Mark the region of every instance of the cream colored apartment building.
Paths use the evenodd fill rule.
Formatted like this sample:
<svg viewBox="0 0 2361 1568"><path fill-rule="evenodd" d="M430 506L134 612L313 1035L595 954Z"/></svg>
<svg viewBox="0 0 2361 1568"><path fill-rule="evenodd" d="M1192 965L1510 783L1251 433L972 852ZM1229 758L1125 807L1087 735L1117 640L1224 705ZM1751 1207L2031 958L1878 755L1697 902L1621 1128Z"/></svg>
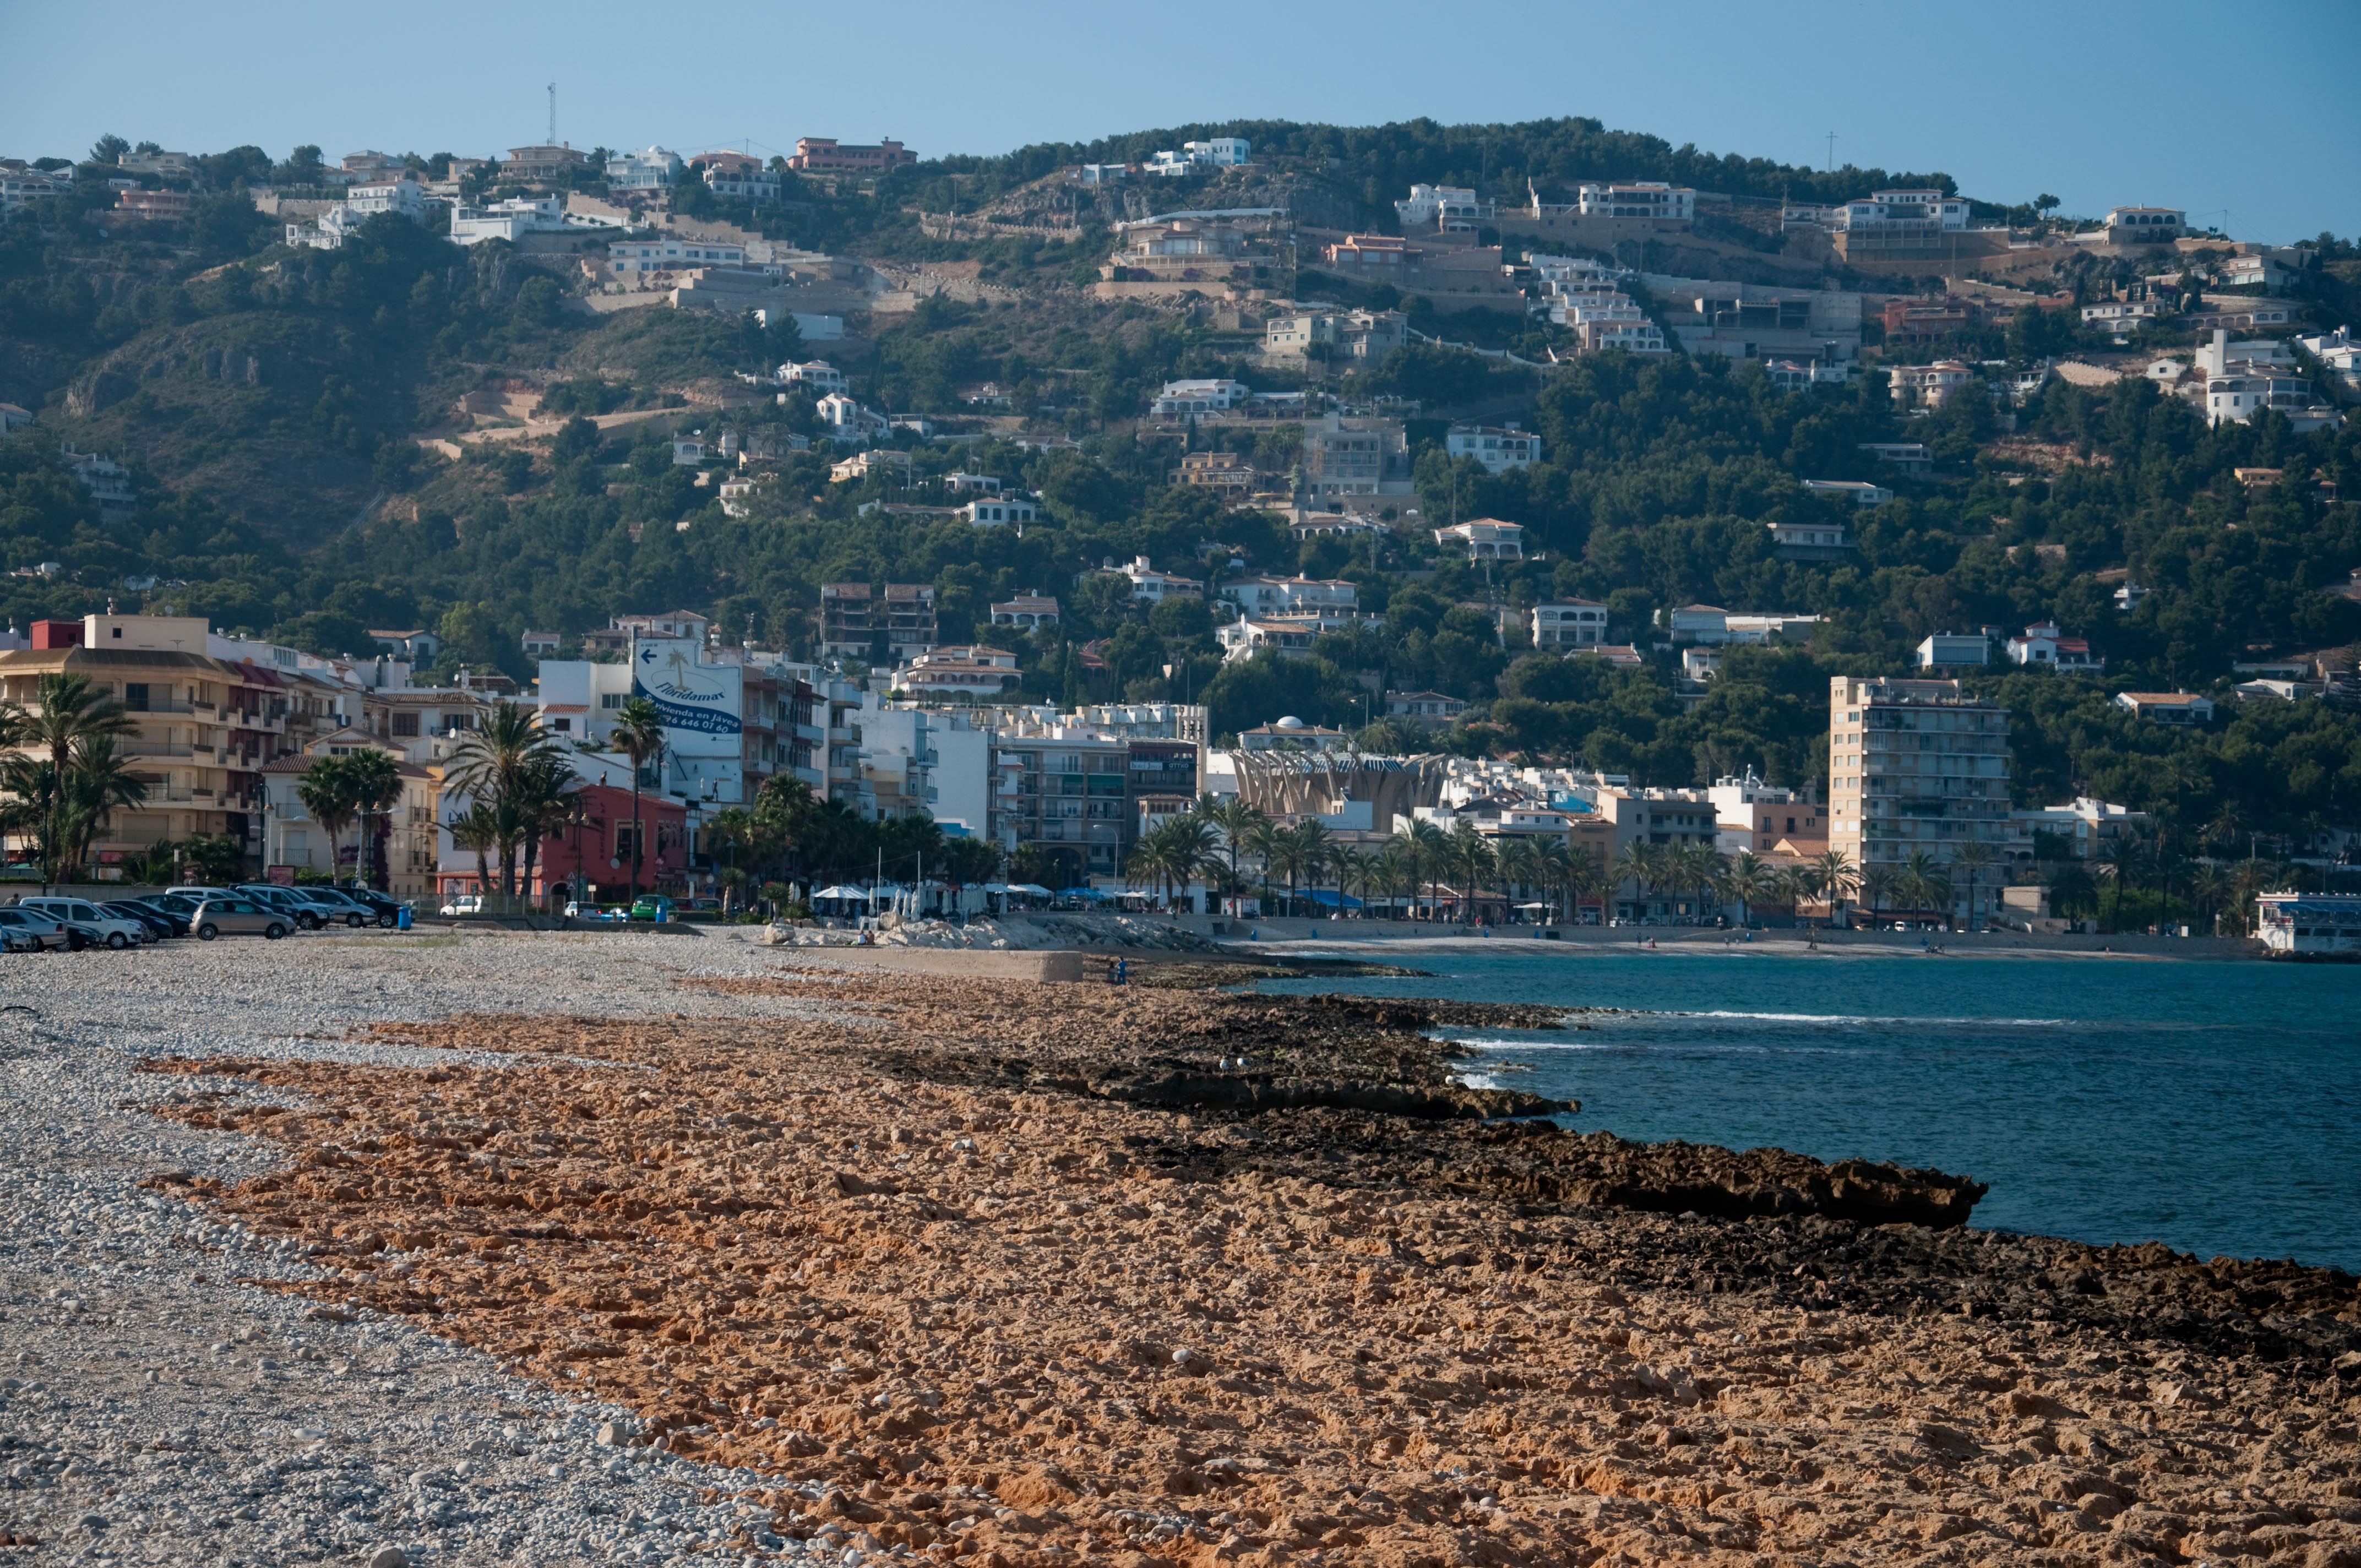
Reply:
<svg viewBox="0 0 2361 1568"><path fill-rule="evenodd" d="M1921 850L1948 865L1966 843L1982 842L2004 858L2011 842L2007 709L1965 695L1957 681L1838 677L1831 681L1829 841L1866 874L1872 867L1896 867ZM1996 870L1979 879L1975 903L1988 910L2003 875ZM1954 875L1954 914L1972 917L1966 879Z"/></svg>

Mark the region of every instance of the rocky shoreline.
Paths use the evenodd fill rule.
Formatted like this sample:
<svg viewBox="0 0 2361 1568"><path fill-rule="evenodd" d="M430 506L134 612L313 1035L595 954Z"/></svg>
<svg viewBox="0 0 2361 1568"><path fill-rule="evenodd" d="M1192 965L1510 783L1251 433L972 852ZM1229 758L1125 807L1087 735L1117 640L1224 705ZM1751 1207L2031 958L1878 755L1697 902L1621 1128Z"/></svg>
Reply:
<svg viewBox="0 0 2361 1568"><path fill-rule="evenodd" d="M2350 1275L1973 1231L1977 1183L1937 1171L1620 1140L1560 1127L1545 1100L1462 1084L1431 1028L1559 1021L1442 1003L946 981L830 969L816 956L776 953L759 973L679 975L655 1017L482 1014L378 1023L364 1038L434 1066L211 1056L148 1064L182 1086L158 1108L189 1126L268 1140L285 1163L249 1179L159 1175L154 1188L287 1240L324 1273L295 1288L334 1311L409 1318L555 1387L635 1411L624 1445L763 1474L769 1520L730 1550L862 1549L990 1565L1093 1563L2181 1563L2213 1553L2323 1567L2361 1563L2361 1301ZM795 1012L766 1023L712 1013L760 1005Z"/></svg>

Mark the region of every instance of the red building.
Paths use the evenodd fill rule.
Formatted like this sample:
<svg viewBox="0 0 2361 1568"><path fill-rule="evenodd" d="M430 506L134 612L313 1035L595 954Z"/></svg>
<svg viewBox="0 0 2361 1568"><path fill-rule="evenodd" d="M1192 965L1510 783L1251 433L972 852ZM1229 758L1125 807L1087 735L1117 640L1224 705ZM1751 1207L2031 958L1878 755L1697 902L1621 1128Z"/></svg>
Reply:
<svg viewBox="0 0 2361 1568"><path fill-rule="evenodd" d="M555 896L562 884L566 899L580 898L586 880L596 903L620 903L629 896L631 885L633 809L631 791L621 787L587 783L569 796L580 803L576 820L541 844L530 894ZM644 791L639 795L638 824L645 838L638 876L639 891L677 893L685 889L688 843L686 806L679 801ZM492 888L480 887L473 869L461 870L472 858L465 853L449 853L439 878L442 894L497 891L499 870L496 854L491 859Z"/></svg>

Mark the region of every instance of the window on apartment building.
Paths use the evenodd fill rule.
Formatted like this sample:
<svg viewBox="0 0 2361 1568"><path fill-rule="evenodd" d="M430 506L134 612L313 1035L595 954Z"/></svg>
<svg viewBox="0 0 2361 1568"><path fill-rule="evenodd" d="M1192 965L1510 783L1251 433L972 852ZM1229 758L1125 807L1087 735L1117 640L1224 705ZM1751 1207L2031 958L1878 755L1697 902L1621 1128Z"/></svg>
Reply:
<svg viewBox="0 0 2361 1568"><path fill-rule="evenodd" d="M150 703L149 687L146 683L126 683L124 688L124 706L128 711L137 712L148 711Z"/></svg>
<svg viewBox="0 0 2361 1568"><path fill-rule="evenodd" d="M420 718L416 712L397 712L391 716L391 735L397 738L416 738L420 733Z"/></svg>
<svg viewBox="0 0 2361 1568"><path fill-rule="evenodd" d="M635 847L640 841L644 824L622 822L614 825L614 837L613 858L627 862L632 859L636 851Z"/></svg>
<svg viewBox="0 0 2361 1568"><path fill-rule="evenodd" d="M610 692L600 694L600 708L609 710L620 708L627 699L625 694Z"/></svg>

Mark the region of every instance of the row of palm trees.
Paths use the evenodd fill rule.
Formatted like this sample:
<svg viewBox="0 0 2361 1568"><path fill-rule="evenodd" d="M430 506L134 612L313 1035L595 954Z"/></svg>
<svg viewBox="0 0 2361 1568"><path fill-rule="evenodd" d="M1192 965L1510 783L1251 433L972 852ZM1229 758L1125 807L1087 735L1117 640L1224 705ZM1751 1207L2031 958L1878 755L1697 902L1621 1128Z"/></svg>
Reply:
<svg viewBox="0 0 2361 1568"><path fill-rule="evenodd" d="M1487 902L1572 921L1585 904L1604 906L1629 886L1642 907L1659 896L1696 916L1735 903L1750 923L1758 908L1826 903L1833 917L1857 899L1874 911L1948 918L1961 878L1971 913L2000 866L1998 852L1987 844L1962 845L1947 862L1921 850L1899 863L1860 869L1839 850L1800 862L1770 861L1747 850L1727 856L1708 846L1632 842L1609 862L1587 846L1539 837L1488 839L1463 820L1447 828L1425 818L1413 820L1374 852L1334 842L1324 825L1309 817L1283 827L1239 797L1206 797L1143 834L1126 867L1131 882L1170 897L1199 879L1217 895L1259 889L1267 905L1281 887L1280 909L1342 904L1323 891L1433 913L1450 904L1455 919L1473 921Z"/></svg>
<svg viewBox="0 0 2361 1568"><path fill-rule="evenodd" d="M538 710L524 705L500 701L479 729L470 732L454 752L445 772L445 788L468 801L467 808L446 822L456 847L477 857L479 887L489 893L496 884L492 866L497 861L499 895L512 900L533 887L542 843L581 823L583 808L566 742L542 728ZM643 862L644 828L641 809L642 776L650 762L660 759L664 744L662 714L649 699L633 697L621 707L603 750L622 754L631 762L632 828L629 882L633 898L639 892Z"/></svg>
<svg viewBox="0 0 2361 1568"><path fill-rule="evenodd" d="M148 786L135 776L118 742L134 729L134 720L110 692L79 673L57 672L42 675L32 709L0 702L0 828L29 839L45 892L87 862L92 845L117 807L135 806L146 801Z"/></svg>
<svg viewBox="0 0 2361 1568"><path fill-rule="evenodd" d="M400 799L402 783L396 762L385 751L363 748L314 759L298 778L295 791L309 817L329 836L332 865L335 860L336 841L346 828L357 825L360 829L356 847L356 873L361 881L370 882L369 849L379 837L369 830L369 818L386 814Z"/></svg>
<svg viewBox="0 0 2361 1568"><path fill-rule="evenodd" d="M2153 909L2159 918L2170 916L2177 893L2193 915L2196 928L2210 932L2224 925L2239 934L2250 934L2257 894L2292 887L2300 868L2252 854L2238 861L2192 860L2180 855L2160 839L2125 832L2100 843L2087 866L2068 865L2054 874L2049 884L2051 907L2059 914L2095 916L2107 930L2124 927L2125 898L2154 893ZM2324 871L2320 873L2323 889L2328 880Z"/></svg>

